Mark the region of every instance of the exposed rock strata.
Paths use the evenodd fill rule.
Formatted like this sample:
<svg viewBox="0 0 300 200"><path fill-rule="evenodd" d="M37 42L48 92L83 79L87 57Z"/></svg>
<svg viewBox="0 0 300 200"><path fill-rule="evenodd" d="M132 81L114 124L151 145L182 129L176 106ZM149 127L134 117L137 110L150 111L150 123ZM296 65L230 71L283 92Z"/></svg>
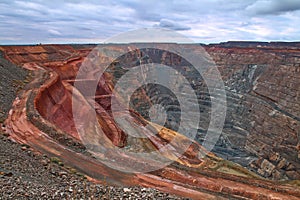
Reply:
<svg viewBox="0 0 300 200"><path fill-rule="evenodd" d="M167 168L148 174L134 174L130 175L114 171L100 163L93 160L87 155L75 154L73 150L78 145L83 151L72 119L71 102L71 94L73 82L81 63L93 46L45 45L47 46L35 46L1 47L7 59L34 72L36 78L22 96L14 102L12 112L7 121L7 126L12 138L23 143L27 143L41 151L59 156L66 162L76 166L81 170L91 176L100 179L104 176L109 176L112 182L127 184L136 184L153 187L191 197L211 199L218 197L249 198L260 198L267 197L271 198L294 199L300 198L299 190L288 186L278 186L266 181L244 178L234 175L224 175L220 172L228 170L222 160L211 154L205 159L199 160L195 154L200 151L206 151L194 142L194 147L178 160L183 166L172 165ZM265 49L241 48L226 48L217 45L205 47L217 64L227 88L227 95L228 111L223 134L214 150L216 154L239 163L254 170L262 176L274 179L299 179L299 130L299 89L299 52L296 46L290 50L270 47ZM121 68L112 66L105 78L108 83L99 82L98 91L96 102L100 125L107 128L105 134L114 144L121 147L126 145L130 140L126 134L121 131L111 118L109 98L111 91L111 85L116 81ZM207 128L210 109L209 97L204 85L197 79L193 86L199 91L198 96L202 113L198 139L200 143ZM149 56L144 62L157 62L182 67L187 64L175 56L170 56L163 52L147 50L143 53ZM152 149L170 136L168 131L161 131L157 138L151 138L148 148ZM147 106L152 100L148 100L133 107L142 115L146 113ZM231 173L251 177L251 173L242 170L238 166L231 168ZM138 56L134 52L126 57L124 61L135 64ZM143 95L136 95L137 99L144 99L154 86L144 89ZM133 119L140 119L138 123L145 123L138 113L132 111ZM185 70L186 74L191 80L198 77ZM59 131L49 138L49 130ZM177 112L172 112L169 117L176 116ZM116 51L124 48L115 46ZM193 167L202 169L194 172ZM40 129L36 128L37 123L41 124ZM169 124L169 128L177 128ZM65 137L64 141L57 137ZM120 155L112 155L120 159ZM171 160L173 155L167 155ZM131 160L135 162L144 162L137 160ZM129 177L134 181L128 182ZM84 161L90 165L83 165ZM210 167L215 164L219 167Z"/></svg>

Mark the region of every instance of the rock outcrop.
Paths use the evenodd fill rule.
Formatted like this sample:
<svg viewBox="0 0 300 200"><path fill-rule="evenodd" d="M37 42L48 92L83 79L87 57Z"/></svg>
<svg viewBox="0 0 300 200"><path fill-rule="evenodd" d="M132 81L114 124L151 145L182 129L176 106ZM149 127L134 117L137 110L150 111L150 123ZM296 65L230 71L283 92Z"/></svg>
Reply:
<svg viewBox="0 0 300 200"><path fill-rule="evenodd" d="M255 170L262 176L273 179L299 179L299 151L297 147L299 144L300 123L299 118L300 114L299 109L299 79L300 75L299 44L297 43L293 44L271 45L255 48L249 47L242 48L238 47L234 48L230 47L222 48L218 46L210 46L208 50L218 65L223 77L225 83L227 87L228 105L228 113L223 134L228 138L228 146L237 147L248 152L246 157L255 156L249 164ZM238 161L239 162L245 166L249 166L247 162L243 164L244 160Z"/></svg>

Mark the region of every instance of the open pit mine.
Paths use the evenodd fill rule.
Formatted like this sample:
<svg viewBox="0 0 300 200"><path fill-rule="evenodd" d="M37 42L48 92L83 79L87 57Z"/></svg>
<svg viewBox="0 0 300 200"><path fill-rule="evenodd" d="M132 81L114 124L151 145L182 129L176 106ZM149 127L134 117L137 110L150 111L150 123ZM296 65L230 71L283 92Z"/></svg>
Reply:
<svg viewBox="0 0 300 200"><path fill-rule="evenodd" d="M1 93L7 100L1 103L1 123L3 131L14 141L28 145L36 151L59 159L66 165L71 166L87 176L90 181L101 182L105 181L111 185L149 187L173 194L194 199L300 199L300 43L227 42L202 46L214 62L222 78L226 94L226 115L221 134L212 150L208 151L202 144L205 140L212 114L212 99L204 79L195 70L188 61L176 54L163 50L167 45L188 49L193 52L198 44L156 44L159 48L136 48L137 44L104 44L99 46L110 54L98 54L97 61L98 65L91 70L87 70L85 78L76 76L83 65L89 65L87 60L97 45L52 45L0 46L1 72L4 80L22 79L19 69L26 72L26 81L13 81L17 89L15 93L3 87ZM161 64L170 66L189 82L195 93L200 114L199 125L179 131L181 106L173 92L157 84L148 84L139 88L131 95L128 112L123 112L124 103L121 96L117 101L119 110L113 112L112 99L119 94L114 94L114 87L123 76L134 67L143 64ZM166 121L161 125L151 121L151 107L155 104L163 105L166 109ZM158 157L137 156L136 152L142 153L159 152ZM126 130L115 120L116 116L126 124ZM179 76L172 75L170 79L175 86ZM189 137L189 130L196 130L197 134L193 138ZM101 77L95 75L108 64ZM146 168L153 169L143 172L135 171L136 168L142 169ZM132 84L136 84L135 74L131 74ZM113 54L123 54L115 60ZM77 105L76 118L74 114L74 105ZM123 163L115 168L113 163ZM84 133L79 133L80 128L85 129ZM88 114L94 112L94 119ZM132 133L142 136L136 138ZM142 73L147 77L147 70ZM90 91L92 85L95 89Z"/></svg>

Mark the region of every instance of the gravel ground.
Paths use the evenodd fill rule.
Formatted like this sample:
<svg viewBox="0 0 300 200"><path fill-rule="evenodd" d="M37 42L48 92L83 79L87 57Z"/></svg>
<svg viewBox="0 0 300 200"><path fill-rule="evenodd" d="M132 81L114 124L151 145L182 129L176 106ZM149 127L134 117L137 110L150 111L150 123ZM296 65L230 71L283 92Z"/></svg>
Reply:
<svg viewBox="0 0 300 200"><path fill-rule="evenodd" d="M12 103L16 96L17 91L21 89L25 84L28 80L26 80L28 77L28 71L11 63L7 60L3 58L2 52L0 50L0 123L3 122L6 117L8 112L11 107Z"/></svg>
<svg viewBox="0 0 300 200"><path fill-rule="evenodd" d="M137 187L124 187L106 186L92 183L86 180L84 176L80 174L73 169L64 166L54 158L49 158L44 155L38 155L31 150L30 147L18 144L11 141L1 133L0 135L0 199L184 199L179 197L158 191L153 189Z"/></svg>

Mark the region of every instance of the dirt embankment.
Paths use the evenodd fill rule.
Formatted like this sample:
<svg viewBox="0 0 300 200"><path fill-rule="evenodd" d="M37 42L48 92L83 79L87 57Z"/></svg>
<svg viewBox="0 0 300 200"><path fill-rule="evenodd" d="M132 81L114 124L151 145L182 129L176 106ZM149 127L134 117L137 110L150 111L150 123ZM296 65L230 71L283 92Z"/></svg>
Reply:
<svg viewBox="0 0 300 200"><path fill-rule="evenodd" d="M12 103L16 96L17 92L23 88L26 83L27 81L28 83L30 78L29 76L29 72L26 70L22 68L17 66L4 58L3 52L0 49L0 124L4 121L7 116L8 112L11 107Z"/></svg>

